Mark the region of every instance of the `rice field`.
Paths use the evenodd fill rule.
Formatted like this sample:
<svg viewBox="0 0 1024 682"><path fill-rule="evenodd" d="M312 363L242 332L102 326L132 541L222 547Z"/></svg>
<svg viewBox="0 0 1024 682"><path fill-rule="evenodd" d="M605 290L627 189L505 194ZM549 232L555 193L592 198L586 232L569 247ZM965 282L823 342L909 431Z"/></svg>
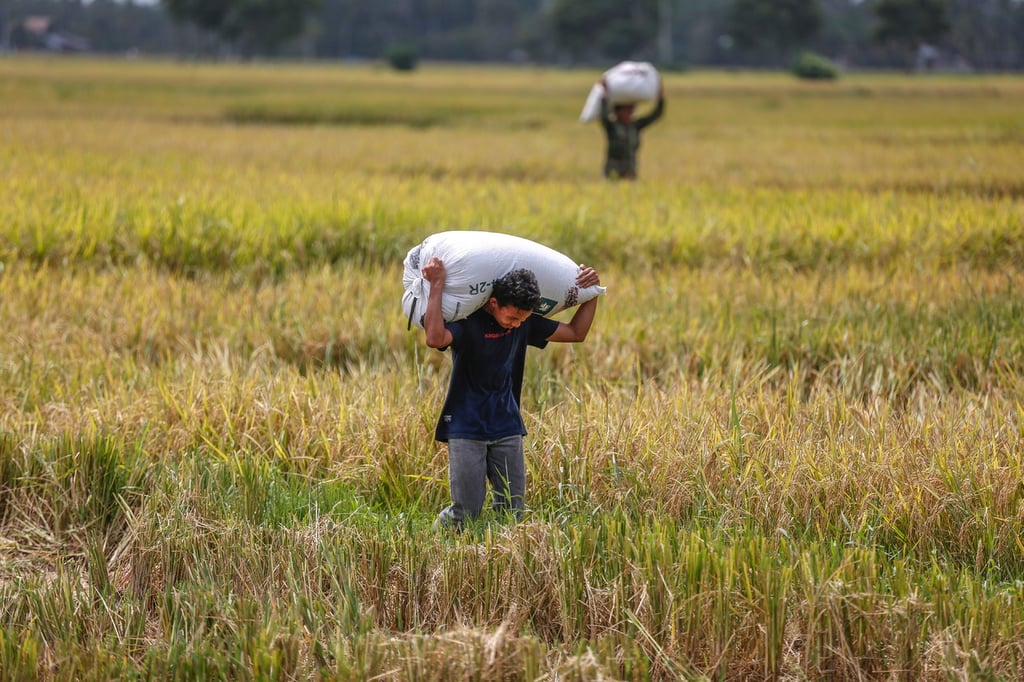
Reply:
<svg viewBox="0 0 1024 682"><path fill-rule="evenodd" d="M180 680L1017 680L1024 673L1024 77L848 74L836 82L807 84L773 73L667 73L667 115L644 133L637 184L610 184L601 179L603 133L576 120L596 72L429 64L403 75L372 65L107 61L7 56L0 67L0 678L15 680L175 679ZM487 229L532 238L597 267L608 290L587 343L530 352L523 396L528 465L527 518L516 526L488 515L460 536L430 527L448 498L446 450L431 437L447 384L449 357L428 348L400 311L402 258L425 236L445 229Z"/></svg>

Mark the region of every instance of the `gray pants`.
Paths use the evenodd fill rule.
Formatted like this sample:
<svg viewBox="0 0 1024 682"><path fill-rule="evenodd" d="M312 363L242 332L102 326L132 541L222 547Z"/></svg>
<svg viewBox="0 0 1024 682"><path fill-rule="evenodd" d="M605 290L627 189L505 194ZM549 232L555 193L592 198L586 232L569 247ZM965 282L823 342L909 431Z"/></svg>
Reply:
<svg viewBox="0 0 1024 682"><path fill-rule="evenodd" d="M481 513L486 493L487 480L492 486L492 508L499 512L511 512L517 520L522 517L525 506L525 467L522 436L516 435L493 441L484 441L461 439L451 439L448 444L451 504L439 514L438 520L441 526L459 528L468 520L475 520Z"/></svg>

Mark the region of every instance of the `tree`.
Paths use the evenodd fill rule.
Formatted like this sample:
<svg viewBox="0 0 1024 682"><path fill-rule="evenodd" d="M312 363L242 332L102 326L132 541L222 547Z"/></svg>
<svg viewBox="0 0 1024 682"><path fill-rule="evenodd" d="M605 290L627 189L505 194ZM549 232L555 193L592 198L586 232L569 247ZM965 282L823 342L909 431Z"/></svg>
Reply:
<svg viewBox="0 0 1024 682"><path fill-rule="evenodd" d="M302 33L307 12L319 8L320 0L160 0L176 21L188 22L215 33L225 40L237 46L247 57L257 51L274 52L283 42Z"/></svg>
<svg viewBox="0 0 1024 682"><path fill-rule="evenodd" d="M577 60L610 59L619 60L649 56L653 51L658 29L658 0L637 0L627 3L616 0L555 0L549 10L549 18L555 40Z"/></svg>
<svg viewBox="0 0 1024 682"><path fill-rule="evenodd" d="M880 0L874 11L879 22L874 33L874 39L881 44L893 46L905 56L909 62L922 44L938 42L949 30L950 26L946 13L947 9L946 0Z"/></svg>
<svg viewBox="0 0 1024 682"><path fill-rule="evenodd" d="M805 44L816 35L822 24L822 11L818 0L736 0L731 17L731 29L733 37L739 47L756 51L777 50L783 58L788 58L793 49Z"/></svg>
<svg viewBox="0 0 1024 682"><path fill-rule="evenodd" d="M1019 0L948 0L947 11L950 27L948 42L972 67L982 69L1013 69L1024 65L1024 3Z"/></svg>

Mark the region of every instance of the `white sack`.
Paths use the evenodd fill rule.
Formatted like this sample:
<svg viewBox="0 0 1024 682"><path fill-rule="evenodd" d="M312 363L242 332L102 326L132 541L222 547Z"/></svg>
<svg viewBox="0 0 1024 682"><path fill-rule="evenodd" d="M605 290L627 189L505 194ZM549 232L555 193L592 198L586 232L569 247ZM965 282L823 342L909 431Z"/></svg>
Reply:
<svg viewBox="0 0 1024 682"><path fill-rule="evenodd" d="M600 117L600 101L604 94L604 89L600 83L595 83L592 87L579 117L579 122L590 122L596 120Z"/></svg>
<svg viewBox="0 0 1024 682"><path fill-rule="evenodd" d="M624 103L632 103L657 100L660 86L660 78L657 70L650 62L634 62L626 61L618 64L604 74L605 80L609 93L609 100L611 104Z"/></svg>
<svg viewBox="0 0 1024 682"><path fill-rule="evenodd" d="M536 277L542 298L535 312L548 316L590 300L605 292L605 288L597 285L581 289L575 282L580 270L579 265L563 253L527 239L507 234L465 230L440 232L430 236L409 251L404 261L402 306L407 321L422 328L430 286L422 275L422 268L433 256L441 259L446 269L446 281L442 296L442 316L446 322L465 318L483 306L490 297L493 281L516 269L523 268L531 270Z"/></svg>
<svg viewBox="0 0 1024 682"><path fill-rule="evenodd" d="M604 72L603 77L607 86L609 103L613 105L618 104L626 104L657 100L660 87L660 77L656 68L649 62L624 61ZM600 100L604 90L600 83L596 83L591 89L579 118L580 122L590 122L600 117Z"/></svg>

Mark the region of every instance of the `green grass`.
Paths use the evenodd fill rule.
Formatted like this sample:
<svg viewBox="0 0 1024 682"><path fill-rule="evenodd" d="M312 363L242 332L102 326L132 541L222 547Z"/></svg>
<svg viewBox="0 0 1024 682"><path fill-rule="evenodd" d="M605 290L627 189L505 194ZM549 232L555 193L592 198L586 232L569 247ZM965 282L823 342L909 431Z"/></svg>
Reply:
<svg viewBox="0 0 1024 682"><path fill-rule="evenodd" d="M1021 78L846 74L834 83L806 84L781 74L667 73L668 115L645 133L639 183L615 186L600 179L602 134L575 120L595 73L424 65L412 75L373 66L92 61L11 56L0 61L0 410L0 678L15 679L645 680L650 679L1019 679L1024 658L1022 394L1024 355ZM531 354L524 386L529 512L515 527L489 514L458 537L434 533L430 524L447 499L446 452L430 438L447 383L448 360L407 327L400 306L403 255L431 232L456 228L500 230L540 241L597 267L608 290L587 343Z"/></svg>

